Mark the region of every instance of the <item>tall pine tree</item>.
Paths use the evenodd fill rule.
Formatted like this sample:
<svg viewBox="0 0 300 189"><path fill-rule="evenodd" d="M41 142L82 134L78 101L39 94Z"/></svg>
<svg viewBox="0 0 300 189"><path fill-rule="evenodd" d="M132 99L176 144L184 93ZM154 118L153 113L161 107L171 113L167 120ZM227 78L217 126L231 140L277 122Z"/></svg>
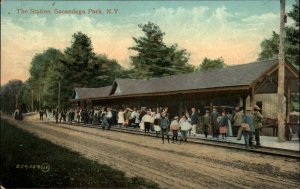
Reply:
<svg viewBox="0 0 300 189"><path fill-rule="evenodd" d="M68 47L65 51L65 58L63 61L69 70L65 70L69 72L71 79L76 87L87 87L91 76L92 74L96 58L96 56L93 50L91 39L85 34L82 33L82 32L78 32L73 34L72 38L73 38L72 42L71 47Z"/></svg>
<svg viewBox="0 0 300 189"><path fill-rule="evenodd" d="M192 72L194 67L188 64L189 55L185 49L181 50L178 49L177 45L167 46L163 41L164 32L162 32L158 25L151 22L144 25L141 24L137 27L141 28L145 35L138 38L133 37L134 43L135 41L135 46L128 48L137 52L137 55L131 56L132 74L132 78L147 79L154 77L158 77L177 74L180 73Z"/></svg>

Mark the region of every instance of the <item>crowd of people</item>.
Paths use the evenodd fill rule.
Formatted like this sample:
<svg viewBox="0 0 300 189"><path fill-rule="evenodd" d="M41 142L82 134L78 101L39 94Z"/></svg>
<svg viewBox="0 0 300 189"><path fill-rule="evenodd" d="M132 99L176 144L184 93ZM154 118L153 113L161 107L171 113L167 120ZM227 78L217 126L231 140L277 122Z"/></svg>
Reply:
<svg viewBox="0 0 300 189"><path fill-rule="evenodd" d="M51 112L44 110L40 110L40 120L43 120L43 116L45 115L47 119L55 119L56 123L71 123L76 122L80 123L98 125L105 129L110 129L111 126L128 127L138 128L146 133L155 132L157 137L160 135L164 144L166 138L169 144L170 140L169 133L172 133L172 142L177 144L179 135L182 142L183 141L187 141L188 136L203 133L206 139L210 133L214 139L225 140L229 136L237 136L237 140L241 140L242 135L245 141L246 148L253 148L253 134L255 137L256 145L260 147L260 142L259 133L261 132L262 124L262 117L259 107L255 105L253 108L247 108L245 113L241 107L236 107L234 111L231 112L224 109L219 110L214 107L211 113L207 109L203 115L202 113L194 107L187 111L181 113L181 115L170 115L168 107L150 108L143 107L139 109L135 107L133 108L125 108L115 109L107 107L81 108L66 109L61 111L55 110Z"/></svg>

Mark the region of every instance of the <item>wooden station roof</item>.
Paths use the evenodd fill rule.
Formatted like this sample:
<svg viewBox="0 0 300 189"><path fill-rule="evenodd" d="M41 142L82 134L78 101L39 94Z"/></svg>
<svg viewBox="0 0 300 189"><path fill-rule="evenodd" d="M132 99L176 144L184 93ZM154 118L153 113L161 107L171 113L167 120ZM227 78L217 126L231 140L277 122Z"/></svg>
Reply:
<svg viewBox="0 0 300 189"><path fill-rule="evenodd" d="M275 72L278 68L278 59L256 62L224 67L226 68L215 69L210 71L196 72L150 79L148 80L126 79L116 79L112 85L112 86L97 88L75 88L76 96L74 100L118 98L132 96L175 94L176 93L203 92L208 92L230 90L247 90L256 83L262 82L263 78ZM298 71L291 65L287 65L287 73L288 77L292 77L294 79L299 77ZM299 82L296 82L298 89Z"/></svg>

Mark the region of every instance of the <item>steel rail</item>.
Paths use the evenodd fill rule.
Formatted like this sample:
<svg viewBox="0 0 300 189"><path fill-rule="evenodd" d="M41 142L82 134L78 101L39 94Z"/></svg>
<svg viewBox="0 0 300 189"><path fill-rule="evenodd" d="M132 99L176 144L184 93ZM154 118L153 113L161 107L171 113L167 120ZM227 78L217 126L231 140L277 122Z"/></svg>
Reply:
<svg viewBox="0 0 300 189"><path fill-rule="evenodd" d="M299 151L290 150L286 149L282 149L270 147L261 146L250 149L245 149L245 145L244 144L234 143L229 141L217 140L212 140L208 139L200 138L189 137L187 141L184 141L184 143L195 144L199 144L212 146L219 147L244 151L261 154L288 158L296 159L300 159L300 155ZM139 130L131 128L122 128L117 126L113 126L109 129L112 131L126 133L136 135L152 137L158 138L155 133L151 132L152 133L146 133L142 132ZM93 128L102 129L100 125L95 125L79 123L62 123L69 125ZM179 139L181 139L180 136Z"/></svg>

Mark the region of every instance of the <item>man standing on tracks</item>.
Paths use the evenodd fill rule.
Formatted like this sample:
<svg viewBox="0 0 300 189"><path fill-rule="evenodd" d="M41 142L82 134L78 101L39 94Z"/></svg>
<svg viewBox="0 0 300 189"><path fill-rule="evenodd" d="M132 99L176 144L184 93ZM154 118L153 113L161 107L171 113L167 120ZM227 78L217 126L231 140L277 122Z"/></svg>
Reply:
<svg viewBox="0 0 300 189"><path fill-rule="evenodd" d="M241 126L241 130L244 137L246 148L246 149L249 148L249 144L251 149L253 146L252 142L253 136L253 132L255 131L254 126L253 115L251 111L253 110L249 107L246 109L246 113L244 117L243 122L244 123L248 125L248 128L243 129Z"/></svg>
<svg viewBox="0 0 300 189"><path fill-rule="evenodd" d="M166 117L166 112L163 112L161 118L160 123L162 138L162 142L164 145L164 135L166 134L168 142L169 144L169 135L168 133L170 122L167 116Z"/></svg>
<svg viewBox="0 0 300 189"><path fill-rule="evenodd" d="M261 145L260 142L260 134L262 126L262 123L263 117L259 110L261 109L256 105L255 105L253 109L254 109L254 115L253 113L254 119L253 118L255 130L255 136L256 146L260 146Z"/></svg>

